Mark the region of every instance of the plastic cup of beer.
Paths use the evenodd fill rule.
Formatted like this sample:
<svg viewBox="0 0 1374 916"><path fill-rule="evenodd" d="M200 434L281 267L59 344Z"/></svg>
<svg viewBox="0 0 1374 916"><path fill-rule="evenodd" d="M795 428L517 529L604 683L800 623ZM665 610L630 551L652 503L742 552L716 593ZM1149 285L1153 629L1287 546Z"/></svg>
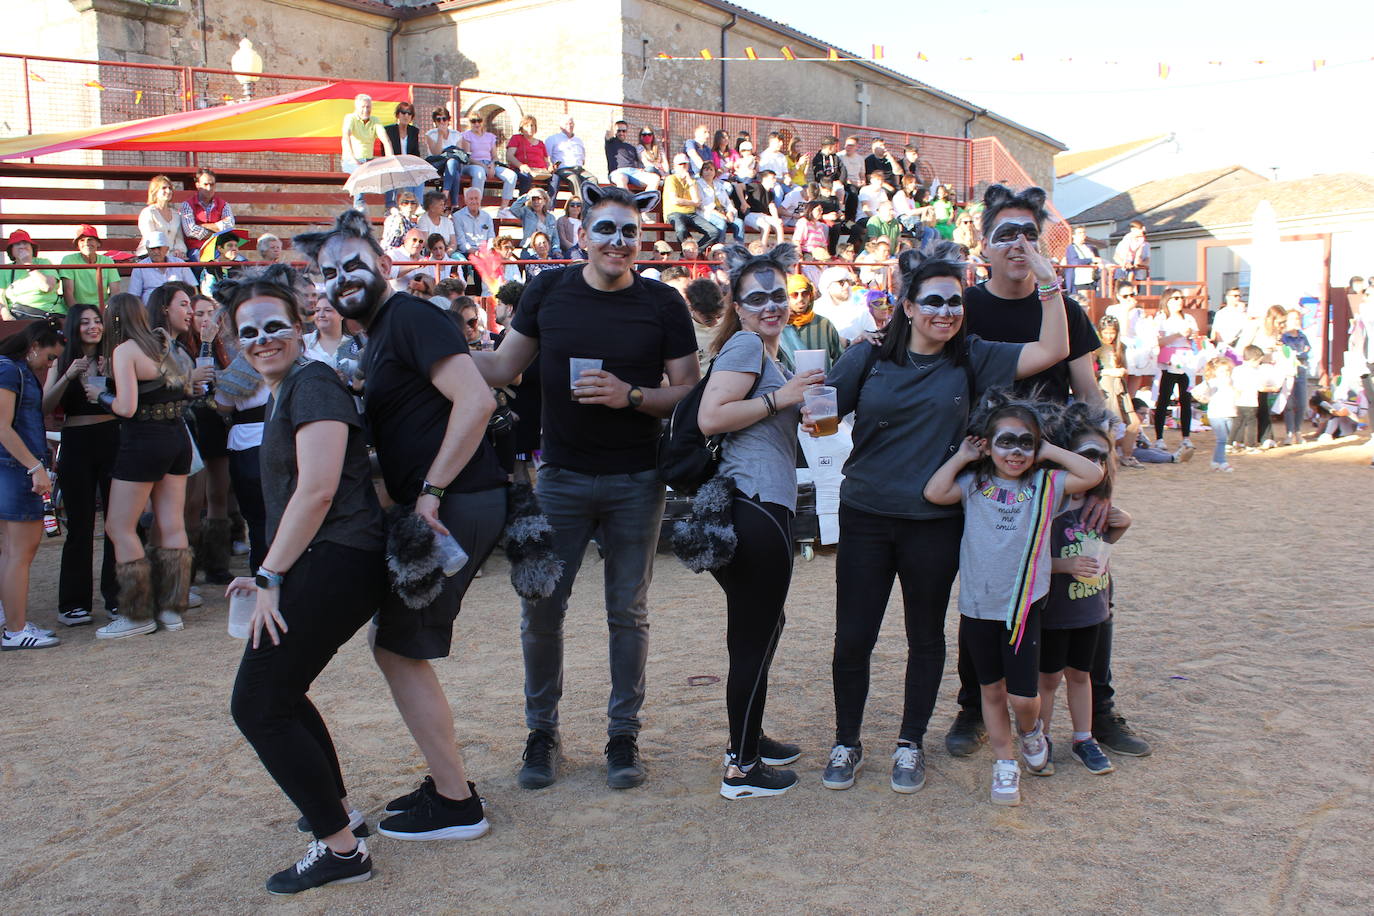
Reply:
<svg viewBox="0 0 1374 916"><path fill-rule="evenodd" d="M580 358L574 357L569 359L570 365L570 396L573 401L579 401L576 392L579 385L579 380L583 372L602 370L603 360L598 358Z"/></svg>
<svg viewBox="0 0 1374 916"><path fill-rule="evenodd" d="M811 349L807 350L798 350L793 353L793 360L796 373L801 374L813 370L819 370L824 372L826 355L827 351L820 349Z"/></svg>
<svg viewBox="0 0 1374 916"><path fill-rule="evenodd" d="M804 402L815 430L813 435L819 437L837 434L839 421L836 389L831 386L817 385L808 388L803 392Z"/></svg>
<svg viewBox="0 0 1374 916"><path fill-rule="evenodd" d="M247 639L251 636L250 629L251 620L256 604L256 593L250 590L234 592L230 597L227 629L230 636L239 639Z"/></svg>

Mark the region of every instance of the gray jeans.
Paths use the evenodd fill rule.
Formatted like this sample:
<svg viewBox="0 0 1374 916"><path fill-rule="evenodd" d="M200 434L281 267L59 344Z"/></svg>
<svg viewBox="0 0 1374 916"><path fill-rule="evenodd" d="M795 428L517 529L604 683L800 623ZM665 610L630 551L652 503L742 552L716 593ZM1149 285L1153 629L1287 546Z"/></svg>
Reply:
<svg viewBox="0 0 1374 916"><path fill-rule="evenodd" d="M545 600L522 602L521 636L525 667L526 726L557 732L558 706L563 690L563 624L569 597L589 540L595 535L605 555L605 601L609 631L610 689L608 735L637 734L641 726L639 714L645 695L645 668L648 651L647 599L666 493L654 469L630 474L589 475L547 465L539 471L536 492L554 530L555 548L566 565L554 594Z"/></svg>

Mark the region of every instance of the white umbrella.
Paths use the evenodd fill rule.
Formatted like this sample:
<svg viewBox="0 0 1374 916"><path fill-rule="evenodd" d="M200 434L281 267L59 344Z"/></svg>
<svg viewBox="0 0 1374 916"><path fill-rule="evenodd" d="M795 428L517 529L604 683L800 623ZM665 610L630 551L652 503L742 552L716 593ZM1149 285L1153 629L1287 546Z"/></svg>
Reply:
<svg viewBox="0 0 1374 916"><path fill-rule="evenodd" d="M381 193L418 186L439 177L437 170L424 159L410 154L375 158L365 163L350 175L344 186L347 191L354 194L365 193Z"/></svg>

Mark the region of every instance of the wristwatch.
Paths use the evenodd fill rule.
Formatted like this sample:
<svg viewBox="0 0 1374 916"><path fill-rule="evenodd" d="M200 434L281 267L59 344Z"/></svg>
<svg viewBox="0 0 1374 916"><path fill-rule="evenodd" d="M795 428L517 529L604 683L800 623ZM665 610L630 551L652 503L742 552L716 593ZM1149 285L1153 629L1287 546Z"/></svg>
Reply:
<svg viewBox="0 0 1374 916"><path fill-rule="evenodd" d="M632 386L627 393L628 407L634 409L638 408L644 403L644 393L640 387L636 386Z"/></svg>
<svg viewBox="0 0 1374 916"><path fill-rule="evenodd" d="M284 574L272 571L260 566L254 580L257 587L263 589L279 589L284 581Z"/></svg>
<svg viewBox="0 0 1374 916"><path fill-rule="evenodd" d="M421 491L421 495L431 495L436 497L442 499L446 492L446 488L441 488L434 485L427 481L424 481Z"/></svg>

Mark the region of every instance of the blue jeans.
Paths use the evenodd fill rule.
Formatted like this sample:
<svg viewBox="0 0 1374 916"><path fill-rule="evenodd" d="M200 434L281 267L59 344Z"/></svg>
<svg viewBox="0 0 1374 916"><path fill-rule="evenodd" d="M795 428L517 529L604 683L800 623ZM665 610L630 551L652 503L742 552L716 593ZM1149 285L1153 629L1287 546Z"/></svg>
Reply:
<svg viewBox="0 0 1374 916"><path fill-rule="evenodd" d="M654 469L628 474L589 475L547 465L539 471L536 490L543 510L552 524L555 549L566 566L553 594L548 599L522 601L521 637L525 667L526 727L557 732L559 703L563 690L563 624L569 597L589 540L595 535L604 551L604 594L609 632L611 691L608 706L609 735L637 734L641 726L639 715L645 696L645 667L648 651L647 594L651 580L666 492Z"/></svg>
<svg viewBox="0 0 1374 916"><path fill-rule="evenodd" d="M724 215L716 211L700 212L698 215L717 230L717 238L722 240L727 232L732 235L737 242L743 243L744 228L742 219L737 218L733 221L728 220Z"/></svg>
<svg viewBox="0 0 1374 916"><path fill-rule="evenodd" d="M1217 464L1223 464L1227 463L1226 447L1230 439L1231 427L1233 422L1232 418L1214 418L1209 415L1208 419L1215 437L1215 443L1212 461Z"/></svg>
<svg viewBox="0 0 1374 916"><path fill-rule="evenodd" d="M473 175L473 187L483 188L489 173L495 174L502 183L502 206L507 206L514 197L517 180L517 172L503 165L493 162L484 162L475 161L464 168L464 173Z"/></svg>
<svg viewBox="0 0 1374 916"><path fill-rule="evenodd" d="M1294 378L1292 388L1284 410L1284 419L1286 431L1290 437L1301 433L1303 420L1307 409L1307 386L1308 380L1305 368L1299 368L1298 374Z"/></svg>
<svg viewBox="0 0 1374 916"><path fill-rule="evenodd" d="M584 182L595 180L580 166L573 167L560 167L552 170L549 187L551 201L557 201L560 179L565 179L571 182L573 198L581 197L581 187Z"/></svg>
<svg viewBox="0 0 1374 916"><path fill-rule="evenodd" d="M721 240L724 234L724 226L714 226L702 213L687 213L680 212L667 214L668 221L672 224L676 237L679 242L685 241L694 230L700 235L700 246L704 248Z"/></svg>

